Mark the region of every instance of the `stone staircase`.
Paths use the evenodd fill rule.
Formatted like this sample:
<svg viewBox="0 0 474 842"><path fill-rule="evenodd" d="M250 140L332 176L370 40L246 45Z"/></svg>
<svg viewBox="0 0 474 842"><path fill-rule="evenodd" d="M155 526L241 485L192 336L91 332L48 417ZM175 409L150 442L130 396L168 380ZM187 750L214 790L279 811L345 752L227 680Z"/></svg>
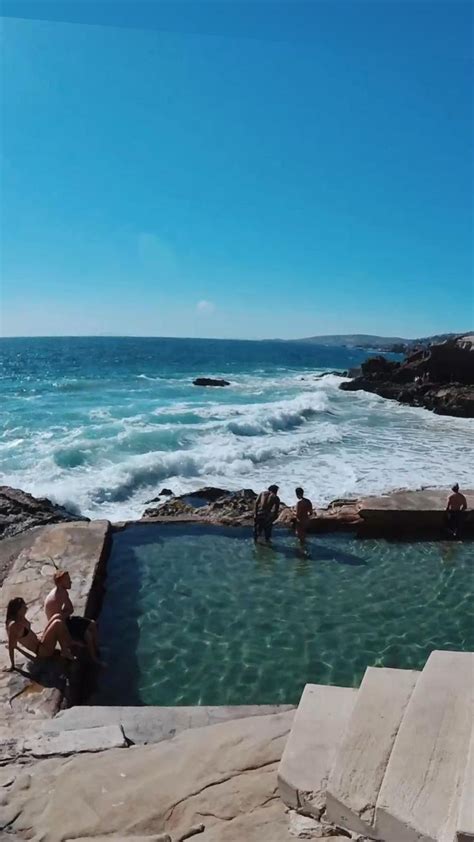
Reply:
<svg viewBox="0 0 474 842"><path fill-rule="evenodd" d="M312 685L305 687L281 761L278 776L280 796L288 806L349 832L385 842L472 842L474 838L474 752L473 719L474 691L474 653L435 651L430 656L422 672L368 667L359 689Z"/></svg>

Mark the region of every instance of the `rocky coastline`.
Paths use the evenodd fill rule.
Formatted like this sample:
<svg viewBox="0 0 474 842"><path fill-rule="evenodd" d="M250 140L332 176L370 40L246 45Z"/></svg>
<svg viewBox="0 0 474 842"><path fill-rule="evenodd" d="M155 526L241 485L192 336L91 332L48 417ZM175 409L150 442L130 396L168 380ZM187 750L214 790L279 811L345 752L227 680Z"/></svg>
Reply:
<svg viewBox="0 0 474 842"><path fill-rule="evenodd" d="M402 362L388 360L383 356L372 357L361 365L361 374L352 380L341 384L340 388L345 391L356 391L361 390L374 393L384 398L392 399L407 405L425 408L441 415L468 418L474 418L474 334L453 339L421 349L409 354Z"/></svg>
<svg viewBox="0 0 474 842"><path fill-rule="evenodd" d="M433 540L446 540L445 511L447 489L423 489L414 490L399 489L380 496L335 499L325 507L316 507L307 527L310 534L332 532L351 532L359 537L402 538L424 537ZM200 523L214 526L252 527L254 504L257 494L253 489L232 490L214 487L203 487L184 494L174 495L171 489L165 487L158 496L149 501L139 519L111 524L113 528L120 529L131 523ZM33 527L72 522L91 522L87 518L69 511L45 498L39 500L19 489L2 486L0 490L0 538L8 539L28 531ZM474 537L474 491L463 489L469 502L462 534L467 538ZM280 513L275 526L284 529L291 529L294 516L294 506L281 501ZM2 580L2 572L0 568L0 584Z"/></svg>

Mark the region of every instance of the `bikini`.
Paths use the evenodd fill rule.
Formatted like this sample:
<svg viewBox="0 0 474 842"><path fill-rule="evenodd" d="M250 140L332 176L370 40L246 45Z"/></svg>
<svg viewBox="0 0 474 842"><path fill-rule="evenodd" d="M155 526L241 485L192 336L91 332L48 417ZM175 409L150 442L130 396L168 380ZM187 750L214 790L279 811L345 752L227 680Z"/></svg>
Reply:
<svg viewBox="0 0 474 842"><path fill-rule="evenodd" d="M31 631L31 625L27 620L20 639L22 639L26 637ZM32 650L36 657L38 655L41 644L41 641L38 640L36 646L34 650Z"/></svg>

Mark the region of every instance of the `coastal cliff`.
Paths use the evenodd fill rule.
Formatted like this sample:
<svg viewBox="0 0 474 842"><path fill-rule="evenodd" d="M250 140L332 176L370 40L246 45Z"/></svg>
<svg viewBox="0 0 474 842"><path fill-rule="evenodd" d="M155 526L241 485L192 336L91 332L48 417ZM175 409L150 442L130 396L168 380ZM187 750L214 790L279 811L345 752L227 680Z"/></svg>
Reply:
<svg viewBox="0 0 474 842"><path fill-rule="evenodd" d="M394 399L404 404L426 408L438 414L468 418L474 418L474 335L468 335L433 345L410 354L401 362L391 361L382 356L370 358L361 367L361 375L350 381L341 384L340 388L345 391L356 391L361 390L374 393L384 398Z"/></svg>

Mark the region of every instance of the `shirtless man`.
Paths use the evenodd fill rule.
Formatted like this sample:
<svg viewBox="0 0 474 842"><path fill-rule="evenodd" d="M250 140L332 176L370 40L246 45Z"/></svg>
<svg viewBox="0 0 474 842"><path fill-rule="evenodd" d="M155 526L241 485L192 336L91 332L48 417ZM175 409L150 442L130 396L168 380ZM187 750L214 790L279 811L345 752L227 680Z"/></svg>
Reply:
<svg viewBox="0 0 474 842"><path fill-rule="evenodd" d="M260 493L255 501L254 518L254 540L257 544L263 533L266 544L270 545L273 525L279 514L280 500L278 496L278 485L270 485L268 490Z"/></svg>
<svg viewBox="0 0 474 842"><path fill-rule="evenodd" d="M464 495L460 492L458 482L452 487L452 491L447 500L447 506L446 506L448 526L454 538L458 539L459 528L463 518L463 514L467 508L467 501Z"/></svg>
<svg viewBox="0 0 474 842"><path fill-rule="evenodd" d="M68 571L57 570L54 574L54 586L46 598L44 605L46 616L49 622L55 616L62 618L73 642L82 646L86 646L89 654L94 663L101 664L98 655L97 627L95 622L84 617L73 615L73 606L68 592L71 587L71 580Z"/></svg>
<svg viewBox="0 0 474 842"><path fill-rule="evenodd" d="M313 512L312 502L309 499L304 497L304 492L303 488L299 487L295 489L296 496L298 501L296 507L295 532L300 542L302 549L304 550L306 546L306 534L308 523Z"/></svg>

